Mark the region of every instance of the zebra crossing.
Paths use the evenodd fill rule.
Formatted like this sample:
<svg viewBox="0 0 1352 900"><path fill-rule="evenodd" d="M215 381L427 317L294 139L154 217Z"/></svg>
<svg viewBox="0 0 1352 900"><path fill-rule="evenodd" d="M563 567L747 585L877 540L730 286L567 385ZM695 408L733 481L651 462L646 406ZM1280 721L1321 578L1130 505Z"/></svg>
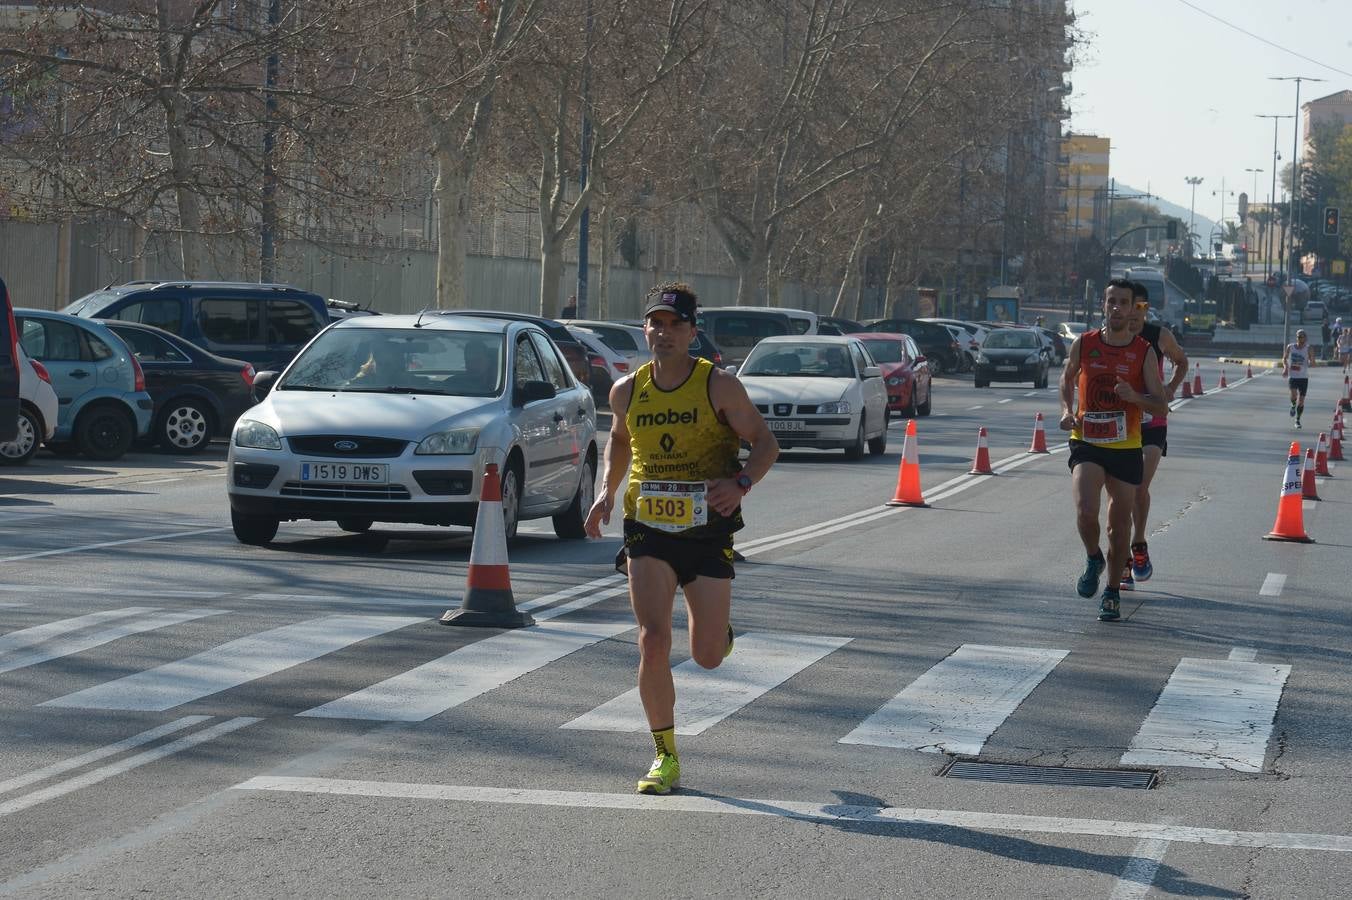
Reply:
<svg viewBox="0 0 1352 900"><path fill-rule="evenodd" d="M1027 705L1035 707L1037 687L1072 654L1061 648L972 644L958 646L908 683L897 683L895 694L836 741L842 745L862 745L908 751L979 756L995 732ZM1291 666L1256 660L1251 648L1239 648L1227 659L1181 658L1119 761L1125 765L1160 765L1260 772ZM167 712L412 626L430 624L427 618L403 615L330 614L260 631L196 653L38 702L37 707L82 710ZM566 658L633 630L632 621L566 622L547 615L534 627L489 635L366 686L294 713L300 717L386 722L423 722ZM735 653L716 670L703 670L690 659L675 666L678 732L697 736L731 719L774 691L795 691L794 679L850 645L852 637L751 631L738 636ZM203 608L177 611L134 605L51 621L0 634L0 694L7 674L105 648L123 638L189 628L229 611ZM647 727L630 669L625 669L623 691L557 727L578 731L641 732ZM844 692L864 687L846 683Z"/></svg>

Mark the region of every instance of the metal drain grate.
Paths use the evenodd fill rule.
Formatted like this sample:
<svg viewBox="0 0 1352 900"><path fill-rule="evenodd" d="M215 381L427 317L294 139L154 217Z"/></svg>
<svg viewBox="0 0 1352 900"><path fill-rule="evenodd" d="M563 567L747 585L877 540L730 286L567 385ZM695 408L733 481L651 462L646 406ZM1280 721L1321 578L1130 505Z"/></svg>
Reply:
<svg viewBox="0 0 1352 900"><path fill-rule="evenodd" d="M938 774L943 777L1004 783L1126 788L1135 789L1152 789L1159 784L1159 772L1151 770L1099 769L993 763L968 760L952 760Z"/></svg>

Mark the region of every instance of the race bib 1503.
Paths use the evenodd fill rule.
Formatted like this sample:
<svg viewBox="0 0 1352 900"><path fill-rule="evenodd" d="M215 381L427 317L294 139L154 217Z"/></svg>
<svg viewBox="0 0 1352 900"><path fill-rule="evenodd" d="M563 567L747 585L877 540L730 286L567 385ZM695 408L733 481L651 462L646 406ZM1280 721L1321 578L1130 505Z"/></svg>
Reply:
<svg viewBox="0 0 1352 900"><path fill-rule="evenodd" d="M677 532L707 524L706 482L646 482L641 482L637 503L636 518L640 523L662 531Z"/></svg>

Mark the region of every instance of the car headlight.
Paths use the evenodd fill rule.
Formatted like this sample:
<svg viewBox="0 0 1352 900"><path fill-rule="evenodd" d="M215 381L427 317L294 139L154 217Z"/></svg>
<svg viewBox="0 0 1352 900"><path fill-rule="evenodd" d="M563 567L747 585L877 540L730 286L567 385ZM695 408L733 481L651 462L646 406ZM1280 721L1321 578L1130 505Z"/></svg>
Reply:
<svg viewBox="0 0 1352 900"><path fill-rule="evenodd" d="M820 404L817 410L818 414L849 414L851 411L851 404L847 401L836 401L838 402Z"/></svg>
<svg viewBox="0 0 1352 900"><path fill-rule="evenodd" d="M983 354L979 352L976 358L976 363L982 365L990 365L990 360Z"/></svg>
<svg viewBox="0 0 1352 900"><path fill-rule="evenodd" d="M903 377L894 375L887 378L885 383L890 386L899 386L904 384L905 380Z"/></svg>
<svg viewBox="0 0 1352 900"><path fill-rule="evenodd" d="M233 436L234 444L239 447L268 450L281 450L282 446L280 438L276 430L264 423L253 420L242 419L237 422Z"/></svg>
<svg viewBox="0 0 1352 900"><path fill-rule="evenodd" d="M432 434L423 439L415 450L415 455L463 455L475 453L477 442L480 431L476 428L462 428Z"/></svg>
<svg viewBox="0 0 1352 900"><path fill-rule="evenodd" d="M1041 353L1033 353L1024 359L1025 364L1038 364L1041 360Z"/></svg>

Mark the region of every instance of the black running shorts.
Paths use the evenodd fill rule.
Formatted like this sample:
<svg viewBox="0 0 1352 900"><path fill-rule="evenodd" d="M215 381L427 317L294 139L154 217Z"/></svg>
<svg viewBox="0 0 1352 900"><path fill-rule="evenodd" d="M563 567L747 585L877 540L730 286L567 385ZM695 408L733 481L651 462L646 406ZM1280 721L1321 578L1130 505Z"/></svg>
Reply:
<svg viewBox="0 0 1352 900"><path fill-rule="evenodd" d="M654 557L666 562L676 574L678 584L684 586L701 576L719 579L735 578L733 564L733 535L729 533L697 538L682 538L665 533L629 519L623 522L624 546L616 556L615 565L617 571L627 575L627 560L640 557Z"/></svg>
<svg viewBox="0 0 1352 900"><path fill-rule="evenodd" d="M1160 448L1162 457L1167 456L1167 425L1151 426L1142 428L1142 441L1143 447L1148 446L1155 446Z"/></svg>
<svg viewBox="0 0 1352 900"><path fill-rule="evenodd" d="M1307 394L1309 378L1290 378L1288 381L1289 388L1298 392L1299 396L1303 398Z"/></svg>
<svg viewBox="0 0 1352 900"><path fill-rule="evenodd" d="M1107 476L1131 485L1138 485L1143 481L1144 473L1143 455L1140 448L1124 449L1113 449L1100 447L1086 442L1073 439L1069 441L1070 451L1068 465L1072 470L1081 463L1092 463L1102 468Z"/></svg>

